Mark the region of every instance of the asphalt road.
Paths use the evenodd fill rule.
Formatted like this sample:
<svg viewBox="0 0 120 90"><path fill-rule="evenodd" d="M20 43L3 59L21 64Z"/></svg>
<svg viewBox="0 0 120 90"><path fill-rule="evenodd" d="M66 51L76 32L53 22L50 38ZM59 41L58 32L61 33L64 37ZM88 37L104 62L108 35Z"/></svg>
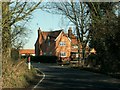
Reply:
<svg viewBox="0 0 120 90"><path fill-rule="evenodd" d="M40 90L73 90L88 89L92 90L95 89L99 90L104 89L109 90L113 89L111 90L120 90L120 79L111 78L110 76L102 75L103 74L94 73L86 71L80 70L81 69L76 69L65 66L60 66L53 64L45 64L35 63L32 65L42 71L45 75L45 78L41 81L42 82L38 84L36 88Z"/></svg>

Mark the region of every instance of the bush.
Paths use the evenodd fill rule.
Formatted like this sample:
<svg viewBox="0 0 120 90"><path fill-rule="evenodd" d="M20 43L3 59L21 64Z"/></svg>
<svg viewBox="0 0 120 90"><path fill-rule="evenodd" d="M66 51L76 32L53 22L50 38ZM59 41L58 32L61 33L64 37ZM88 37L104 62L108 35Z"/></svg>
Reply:
<svg viewBox="0 0 120 90"><path fill-rule="evenodd" d="M91 66L95 66L97 64L96 61L96 55L94 54L90 54L87 59L86 61L86 65L87 64Z"/></svg>
<svg viewBox="0 0 120 90"><path fill-rule="evenodd" d="M2 87L5 88L23 88L29 86L29 81L34 79L34 78L36 74L36 70L33 68L30 69L32 70L28 70L28 68L25 62L25 60L20 60L15 62L14 63L12 59L9 59L7 63L8 64L4 64L3 62L3 67L2 71L3 71L2 75L3 81Z"/></svg>

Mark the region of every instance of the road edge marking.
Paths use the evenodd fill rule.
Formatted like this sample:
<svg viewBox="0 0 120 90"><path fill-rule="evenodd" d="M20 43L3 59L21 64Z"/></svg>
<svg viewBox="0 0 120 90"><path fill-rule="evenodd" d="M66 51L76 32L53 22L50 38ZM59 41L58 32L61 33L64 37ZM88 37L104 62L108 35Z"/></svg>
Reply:
<svg viewBox="0 0 120 90"><path fill-rule="evenodd" d="M45 78L45 73L43 73L43 72L39 70L43 75L42 79L40 79L40 81L34 86L32 90L34 90ZM39 74L39 76L40 76L40 75Z"/></svg>

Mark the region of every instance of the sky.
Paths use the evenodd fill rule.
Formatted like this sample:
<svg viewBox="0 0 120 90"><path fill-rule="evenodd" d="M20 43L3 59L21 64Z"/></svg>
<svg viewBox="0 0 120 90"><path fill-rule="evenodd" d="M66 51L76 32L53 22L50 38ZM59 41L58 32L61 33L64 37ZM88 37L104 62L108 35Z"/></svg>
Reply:
<svg viewBox="0 0 120 90"><path fill-rule="evenodd" d="M51 31L63 29L65 30L65 33L69 25L69 21L68 20L64 18L65 17L61 15L51 14L47 12L41 10L37 10L33 12L32 15L32 19L27 23L26 27L30 29L31 29L32 33L30 33L30 34L29 38L30 37L28 42L27 42L23 48L26 49L33 49L35 48L34 45L36 41L38 36L37 37L38 33L37 33L40 26L41 31L49 31L53 30Z"/></svg>

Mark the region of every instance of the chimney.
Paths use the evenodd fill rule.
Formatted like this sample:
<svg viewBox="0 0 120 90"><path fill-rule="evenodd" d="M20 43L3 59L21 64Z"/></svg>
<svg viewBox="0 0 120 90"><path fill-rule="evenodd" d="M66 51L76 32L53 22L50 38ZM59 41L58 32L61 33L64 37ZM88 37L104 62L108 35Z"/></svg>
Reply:
<svg viewBox="0 0 120 90"><path fill-rule="evenodd" d="M68 32L68 37L71 38L72 36L72 29L73 28L69 27Z"/></svg>
<svg viewBox="0 0 120 90"><path fill-rule="evenodd" d="M41 31L40 27L39 26L38 33L38 39Z"/></svg>

